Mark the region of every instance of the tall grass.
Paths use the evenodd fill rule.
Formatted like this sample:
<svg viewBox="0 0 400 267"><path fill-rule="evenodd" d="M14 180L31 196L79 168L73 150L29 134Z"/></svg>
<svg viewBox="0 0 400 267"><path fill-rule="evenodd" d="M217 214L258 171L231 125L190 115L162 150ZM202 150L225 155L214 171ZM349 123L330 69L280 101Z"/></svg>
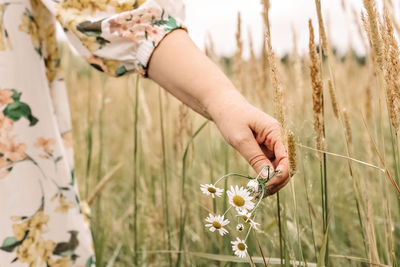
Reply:
<svg viewBox="0 0 400 267"><path fill-rule="evenodd" d="M265 198L263 208L257 219L262 225L256 236L250 236L248 244L253 263L232 256L229 239L216 236L205 229L203 219L207 213L226 209L226 201L211 201L200 193L199 184L212 182L226 173L254 174L241 156L226 144L213 123L205 124L203 118L191 111L184 110L180 103L149 80L133 77L110 78L90 68L65 47L63 51L64 65L72 112L76 168L75 172L83 196L87 199L96 192L97 197L93 198L92 227L98 266L211 266L281 265L291 266L398 266L400 255L400 203L399 176L400 166L398 118L400 89L397 65L399 55L393 14L379 11L374 0L364 0L364 14L347 7L348 15L352 15L367 48L367 54L363 60L351 50L343 56L336 54L324 22L323 1L315 0L318 21L312 22L319 32L309 39L312 44L308 54L299 54L296 49L288 56L289 60L281 60L273 54L270 34L265 40L260 59L254 53L248 61L242 58L242 25L237 24L237 36L238 51L233 58L218 58L211 46L207 48L209 56L223 68L249 100L269 114L276 114L284 127L285 134L294 133L288 140L288 146L297 146L297 170L290 183L278 195ZM269 1L265 1L264 25L269 33ZM101 190L95 187L104 178L109 182ZM230 182L226 180L220 185L228 189ZM234 221L228 229L235 232Z"/></svg>

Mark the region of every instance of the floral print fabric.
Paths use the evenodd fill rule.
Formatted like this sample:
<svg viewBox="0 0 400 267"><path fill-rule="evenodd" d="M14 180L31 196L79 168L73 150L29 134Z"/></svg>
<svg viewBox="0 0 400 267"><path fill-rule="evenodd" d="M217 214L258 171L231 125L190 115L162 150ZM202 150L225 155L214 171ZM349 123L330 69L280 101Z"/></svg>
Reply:
<svg viewBox="0 0 400 267"><path fill-rule="evenodd" d="M92 239L85 204L80 202L74 171L70 115L65 85L59 68L60 62L56 37L55 21L59 22L72 46L95 68L113 76L120 76L132 71L145 75L152 52L166 34L175 29L183 28L184 7L181 1L169 0L63 0L0 0L0 267L40 266L81 267L95 266L95 258L93 254Z"/></svg>
<svg viewBox="0 0 400 267"><path fill-rule="evenodd" d="M47 7L55 13L58 20L60 22L71 42L75 47L87 60L91 64L98 69L107 73L113 76L120 76L130 71L135 70L141 74L146 75L149 59L153 50L167 33L175 29L183 28L181 19L173 17L168 13L168 9L161 6L155 1L147 1L141 5L142 1L127 0L129 1L105 0L100 1L88 0L84 1L80 0L64 0L61 4L57 4L52 0L43 0ZM108 9L113 9L120 12L110 16L107 12ZM142 5L136 9L132 9L132 7Z"/></svg>

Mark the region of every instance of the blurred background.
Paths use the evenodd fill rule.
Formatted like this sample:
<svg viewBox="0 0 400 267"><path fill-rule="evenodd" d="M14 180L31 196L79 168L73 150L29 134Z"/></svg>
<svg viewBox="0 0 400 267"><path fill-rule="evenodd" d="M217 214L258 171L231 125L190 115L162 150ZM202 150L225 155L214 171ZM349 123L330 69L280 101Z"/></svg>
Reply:
<svg viewBox="0 0 400 267"><path fill-rule="evenodd" d="M215 63L219 65L249 101L264 111L280 118L283 123L285 136L292 136L291 150L293 179L279 194L264 199L256 220L261 223L260 231L250 233L247 243L252 260L235 258L230 242L237 237L244 238L247 232L236 232L236 215L228 213L230 234L223 237L206 229L204 218L210 213L223 213L228 206L226 197L211 199L200 192L200 184L213 183L220 177L231 172L255 176L248 164L223 139L214 125L187 108L148 79L139 78L133 74L118 78L111 78L93 69L64 44L62 54L72 113L76 172L82 198L92 207L88 217L91 221L98 266L265 266L264 261L271 266L398 266L400 246L399 151L398 121L400 112L399 52L397 46L399 1L345 0L321 1L321 9L315 7L319 1L301 0L272 0L269 11L261 1L217 0L185 0L187 7L186 23L191 37ZM226 189L232 184L246 185L246 179L233 178L219 182L217 186ZM267 21L271 26L270 45L266 38ZM315 37L310 40L309 17L312 21ZM242 20L238 25L238 11ZM383 17L383 6L388 10ZM323 27L325 34L318 34ZM317 148L328 153L316 152Z"/></svg>
<svg viewBox="0 0 400 267"><path fill-rule="evenodd" d="M241 13L242 19L244 50L244 58L249 57L249 39L253 40L255 51L260 53L262 45L264 27L261 14L263 9L261 1L221 0L216 1L208 0L201 1L191 0L185 0L187 16L186 23L189 29L189 34L200 48L204 48L209 36L214 40L216 54L228 56L235 52L235 37L237 13ZM308 26L306 18L310 18L316 21L317 17L315 12L314 1L304 0L294 1L290 0L272 1L270 13L272 43L277 54L282 56L292 50L293 45L291 32L294 28L298 35L299 49L302 53L307 52ZM354 25L354 12L360 14L362 7L362 0L331 0L323 2L322 12L326 20L326 25L331 36L333 45L343 53L351 44L359 54L365 54L356 25ZM395 12L398 13L398 2L395 0ZM380 7L382 2L378 1Z"/></svg>

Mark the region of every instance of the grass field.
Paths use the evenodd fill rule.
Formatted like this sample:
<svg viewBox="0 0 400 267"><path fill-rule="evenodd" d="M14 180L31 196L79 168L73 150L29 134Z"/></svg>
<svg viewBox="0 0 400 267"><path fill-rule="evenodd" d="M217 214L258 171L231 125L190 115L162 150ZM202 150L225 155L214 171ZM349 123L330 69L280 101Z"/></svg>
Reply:
<svg viewBox="0 0 400 267"><path fill-rule="evenodd" d="M220 58L213 53L212 44L207 49L207 54L220 65L250 102L268 113L283 117L286 132L292 131L295 137L297 157L297 171L290 182L279 194L279 211L276 195L265 198L256 220L261 223L260 231L251 233L246 243L253 261L234 257L230 241L235 238L212 233L204 227L204 218L211 212L223 212L228 204L224 199L212 200L200 192L200 184L212 183L225 174L232 172L256 176L239 154L226 144L213 123L203 124L206 120L190 110L149 80L130 75L119 78L111 78L91 68L64 47L63 57L73 121L76 175L79 180L82 199L88 199L102 178L110 180L92 201L91 220L98 266L244 266L249 265L264 266L263 255L269 266L281 265L288 266L400 266L400 194L398 190L400 161L399 131L400 103L399 51L396 40L399 28L389 10L385 13L375 8L373 0L365 0L364 24L360 14L354 14L368 53L365 58L357 56L351 48L343 57L334 53L324 27L323 17L313 22L314 29L320 29L310 46L310 54L299 55L296 48L281 61L275 57L268 42L273 36L267 36L261 58L256 58L253 51L249 60L241 59L240 27L238 33L238 52L233 58ZM226 189L230 184L246 185L246 181L239 178L233 178L218 184ZM236 236L242 236L231 222L227 229ZM266 12L264 18L268 29L268 17ZM316 152L316 147L328 153ZM283 111L276 107L283 103Z"/></svg>

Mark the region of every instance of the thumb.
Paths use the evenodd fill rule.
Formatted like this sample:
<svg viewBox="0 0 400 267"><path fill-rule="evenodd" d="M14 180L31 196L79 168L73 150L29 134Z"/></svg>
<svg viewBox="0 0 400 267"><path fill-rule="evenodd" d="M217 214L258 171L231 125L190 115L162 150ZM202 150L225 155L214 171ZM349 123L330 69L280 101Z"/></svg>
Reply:
<svg viewBox="0 0 400 267"><path fill-rule="evenodd" d="M249 129L242 133L237 135L235 139L231 142L233 147L242 155L255 171L262 178L266 178L268 175L267 170L262 168L270 165L270 172L274 171L273 170L273 165L267 157L256 140L251 130Z"/></svg>

